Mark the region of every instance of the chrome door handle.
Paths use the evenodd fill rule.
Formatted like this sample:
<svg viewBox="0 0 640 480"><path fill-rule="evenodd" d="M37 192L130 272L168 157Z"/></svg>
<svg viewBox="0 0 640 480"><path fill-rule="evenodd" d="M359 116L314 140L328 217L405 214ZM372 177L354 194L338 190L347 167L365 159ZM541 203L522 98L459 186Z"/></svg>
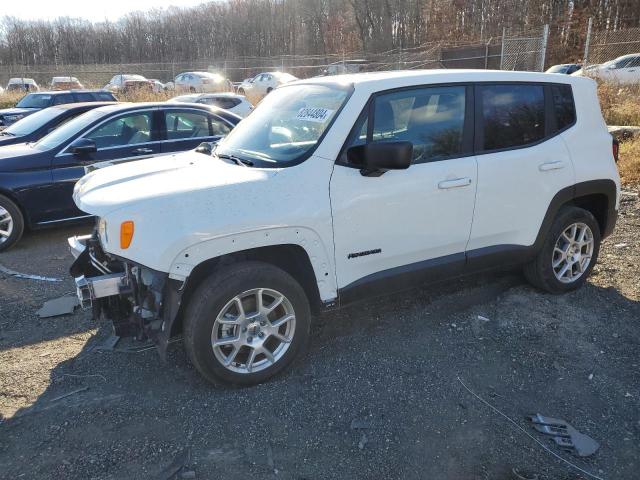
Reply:
<svg viewBox="0 0 640 480"><path fill-rule="evenodd" d="M437 184L439 189L448 189L464 187L469 186L472 182L471 178L466 177L464 178L460 178L448 180L441 181Z"/></svg>
<svg viewBox="0 0 640 480"><path fill-rule="evenodd" d="M561 169L565 167L564 162L560 161L553 161L549 162L546 162L539 165L539 170L542 171L547 171Z"/></svg>
<svg viewBox="0 0 640 480"><path fill-rule="evenodd" d="M154 150L150 148L140 148L133 150L133 153L138 154L149 154L154 153Z"/></svg>

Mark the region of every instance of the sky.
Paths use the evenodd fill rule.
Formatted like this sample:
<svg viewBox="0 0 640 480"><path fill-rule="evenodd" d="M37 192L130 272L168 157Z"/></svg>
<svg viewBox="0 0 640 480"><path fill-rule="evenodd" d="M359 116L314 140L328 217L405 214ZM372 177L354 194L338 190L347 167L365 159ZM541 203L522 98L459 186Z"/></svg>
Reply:
<svg viewBox="0 0 640 480"><path fill-rule="evenodd" d="M115 20L133 10L143 11L153 8L166 8L170 6L184 7L196 5L204 2L205 0L73 0L30 0L24 1L0 0L0 16L12 16L22 19L49 19L63 16L78 17L87 19L96 22L107 20Z"/></svg>

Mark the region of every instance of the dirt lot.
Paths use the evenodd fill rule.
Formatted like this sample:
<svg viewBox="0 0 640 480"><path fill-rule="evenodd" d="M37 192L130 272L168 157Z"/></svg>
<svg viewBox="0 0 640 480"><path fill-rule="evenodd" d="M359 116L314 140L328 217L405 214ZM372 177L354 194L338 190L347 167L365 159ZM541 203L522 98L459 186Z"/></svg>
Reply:
<svg viewBox="0 0 640 480"><path fill-rule="evenodd" d="M585 288L566 296L550 296L528 287L517 272L479 276L382 299L317 318L309 352L292 370L261 386L246 389L216 388L204 383L189 364L180 343L173 344L166 365L160 362L154 349L137 352L96 350L110 333L109 325L95 325L86 313L40 320L35 313L45 300L73 292L73 281L65 274L70 261L63 239L85 227L31 234L16 249L0 255L0 263L13 270L62 278L54 283L0 276L0 479L168 479L174 458L188 465L183 478L214 479L278 478L291 479L363 478L368 479L587 479L555 458L464 389L456 377L556 452L600 478L636 479L640 470L640 239L640 202L637 188L624 195L618 227L604 245L599 266ZM582 459L566 454L530 428L523 416L537 412L566 420L601 443L596 455ZM118 350L135 344L122 341ZM190 452L190 459L180 460L183 452Z"/></svg>

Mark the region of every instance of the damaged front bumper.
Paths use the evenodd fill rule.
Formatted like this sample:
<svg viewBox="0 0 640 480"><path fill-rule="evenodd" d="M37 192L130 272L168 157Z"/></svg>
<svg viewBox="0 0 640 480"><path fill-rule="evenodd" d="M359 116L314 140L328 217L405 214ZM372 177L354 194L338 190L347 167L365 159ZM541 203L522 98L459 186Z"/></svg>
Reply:
<svg viewBox="0 0 640 480"><path fill-rule="evenodd" d="M71 252L75 259L70 269L70 273L75 279L78 297L83 308L93 310L94 318L111 320L116 335L123 337L132 336L140 340L150 338L157 344L160 353L164 358L174 324L179 313L183 283L169 278L167 274L106 253L102 249L97 234L78 237L70 237L68 241Z"/></svg>

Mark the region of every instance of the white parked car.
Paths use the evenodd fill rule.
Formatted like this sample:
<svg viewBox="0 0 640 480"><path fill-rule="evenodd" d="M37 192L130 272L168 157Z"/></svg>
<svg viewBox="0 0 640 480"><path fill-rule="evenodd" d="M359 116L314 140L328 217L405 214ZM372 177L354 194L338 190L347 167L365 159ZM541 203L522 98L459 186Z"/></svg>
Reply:
<svg viewBox="0 0 640 480"><path fill-rule="evenodd" d="M67 90L84 89L84 87L79 81L76 77L68 76L64 77L53 77L50 84L50 88L53 90Z"/></svg>
<svg viewBox="0 0 640 480"><path fill-rule="evenodd" d="M246 117L253 110L253 106L244 96L226 92L228 93L204 94L195 94L183 95L170 99L169 102L190 103L198 103L210 105L227 110L242 117Z"/></svg>
<svg viewBox="0 0 640 480"><path fill-rule="evenodd" d="M624 84L640 84L640 53L622 56L602 64L588 66L572 74L575 76L586 76L608 82Z"/></svg>
<svg viewBox="0 0 640 480"><path fill-rule="evenodd" d="M17 91L28 92L36 92L40 91L40 88L33 78L29 78L19 77L17 78L11 78L8 83L6 89L7 92L13 92Z"/></svg>
<svg viewBox="0 0 640 480"><path fill-rule="evenodd" d="M223 76L219 74L207 72L185 72L176 76L174 82L176 92L177 91L196 93L203 93L224 92L232 90L231 82Z"/></svg>
<svg viewBox="0 0 640 480"><path fill-rule="evenodd" d="M152 92L154 87L153 82L145 78L144 76L135 74L119 74L114 76L104 88L112 92L120 92L124 93L129 91L140 90Z"/></svg>
<svg viewBox="0 0 640 480"><path fill-rule="evenodd" d="M287 83L297 80L297 78L290 74L281 72L264 72L266 73L261 73L250 79L244 81L238 86L237 90L238 94L245 96L251 103L255 105L263 99L269 93L276 88Z"/></svg>
<svg viewBox="0 0 640 480"><path fill-rule="evenodd" d="M551 293L569 292L583 285L597 260L601 241L611 233L617 218L620 186L612 142L599 108L594 80L537 73L460 70L433 70L349 75L302 80L275 90L210 152L211 148L115 166L88 174L77 183L73 197L80 210L100 217L93 236L69 239L77 259L72 267L82 304L114 322L117 332L155 339L163 355L170 337L182 331L185 349L196 368L206 379L246 385L264 381L290 364L309 340L312 312L340 307L364 298L493 267L522 265L531 284Z"/></svg>

